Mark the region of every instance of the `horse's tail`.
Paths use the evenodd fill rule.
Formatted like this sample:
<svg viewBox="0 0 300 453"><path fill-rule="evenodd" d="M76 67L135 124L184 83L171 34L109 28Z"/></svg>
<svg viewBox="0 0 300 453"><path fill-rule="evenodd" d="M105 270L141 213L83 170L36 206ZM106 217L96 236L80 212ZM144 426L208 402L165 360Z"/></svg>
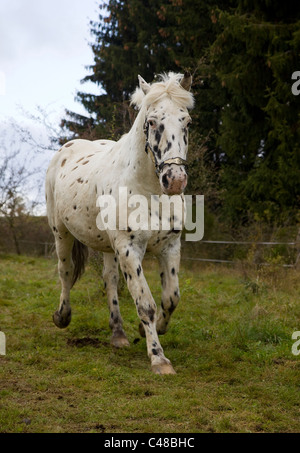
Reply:
<svg viewBox="0 0 300 453"><path fill-rule="evenodd" d="M85 270L85 265L87 261L88 257L88 247L76 239L75 239L72 251L72 258L74 266L73 278L72 283L72 288L78 279L79 280L80 278L83 274Z"/></svg>

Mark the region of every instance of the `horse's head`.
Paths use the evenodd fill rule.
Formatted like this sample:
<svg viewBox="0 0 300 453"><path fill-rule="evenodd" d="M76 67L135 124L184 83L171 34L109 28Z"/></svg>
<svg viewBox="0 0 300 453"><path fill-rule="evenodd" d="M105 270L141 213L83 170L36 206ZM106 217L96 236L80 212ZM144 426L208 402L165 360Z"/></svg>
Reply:
<svg viewBox="0 0 300 453"><path fill-rule="evenodd" d="M144 131L146 139L145 151L151 156L163 192L168 195L181 194L184 190L187 184L186 160L188 148L188 131L191 120L187 109L193 107L193 95L189 92L192 82L192 78L190 74L181 75L172 73L163 77L163 81L149 85L139 76L140 90L144 95L143 104L145 112L145 116Z"/></svg>

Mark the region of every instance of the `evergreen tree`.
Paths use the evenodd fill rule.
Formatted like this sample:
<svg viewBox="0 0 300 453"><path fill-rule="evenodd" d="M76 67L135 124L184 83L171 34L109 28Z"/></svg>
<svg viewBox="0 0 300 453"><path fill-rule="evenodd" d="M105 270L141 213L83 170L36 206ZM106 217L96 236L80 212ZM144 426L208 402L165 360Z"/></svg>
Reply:
<svg viewBox="0 0 300 453"><path fill-rule="evenodd" d="M82 117L67 111L70 120L64 120L64 125L72 131L83 132L89 125L96 129L96 134L100 137L111 133L115 138L127 131L131 124L130 110L128 108L129 95L133 92L137 84L137 75L141 74L147 81L152 81L155 73L163 72L167 68L171 70L175 67L169 55L164 39L159 32L163 18L160 14L160 8L163 3L168 3L168 0L132 0L126 1L110 0L106 3L101 2L100 7L101 13L97 22L91 22L91 31L95 41L91 45L94 55L94 64L88 68L93 72L84 78L82 82L90 81L96 84L103 93L97 95L93 95L82 92L77 92L77 100L81 102L91 117L89 118ZM112 134L112 118L115 127Z"/></svg>
<svg viewBox="0 0 300 453"><path fill-rule="evenodd" d="M236 222L246 221L252 218L270 221L295 221L299 207L300 195L300 146L299 99L291 93L291 74L300 67L300 33L299 8L295 11L288 2L244 0L240 0L236 9L229 12L218 10L216 16L221 30L211 49L212 69L216 74L228 100L227 104L223 106L221 117L221 125L217 142L223 152L222 165L222 183L225 190L224 207L228 217Z"/></svg>

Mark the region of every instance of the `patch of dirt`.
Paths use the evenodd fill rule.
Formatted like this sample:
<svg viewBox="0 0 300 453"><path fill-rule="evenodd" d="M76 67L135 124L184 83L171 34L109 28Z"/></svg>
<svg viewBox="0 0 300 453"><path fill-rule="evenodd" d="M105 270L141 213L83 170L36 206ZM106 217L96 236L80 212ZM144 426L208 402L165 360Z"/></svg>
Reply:
<svg viewBox="0 0 300 453"><path fill-rule="evenodd" d="M106 427L105 426L101 424L97 424L95 427L95 429L103 433L106 431Z"/></svg>
<svg viewBox="0 0 300 453"><path fill-rule="evenodd" d="M87 337L83 337L85 338L72 338L67 340L67 345L74 347L80 348L88 346L92 346L93 347L98 348L101 346L109 346L109 342L101 342L99 339L95 338Z"/></svg>

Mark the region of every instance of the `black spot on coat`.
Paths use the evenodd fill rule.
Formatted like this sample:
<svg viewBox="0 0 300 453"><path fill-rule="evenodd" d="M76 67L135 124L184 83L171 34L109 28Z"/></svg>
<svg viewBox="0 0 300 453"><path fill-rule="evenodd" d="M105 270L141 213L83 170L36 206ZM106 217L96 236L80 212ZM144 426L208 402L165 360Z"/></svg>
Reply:
<svg viewBox="0 0 300 453"><path fill-rule="evenodd" d="M161 139L161 135L159 131L156 131L155 138L156 142L159 143Z"/></svg>

